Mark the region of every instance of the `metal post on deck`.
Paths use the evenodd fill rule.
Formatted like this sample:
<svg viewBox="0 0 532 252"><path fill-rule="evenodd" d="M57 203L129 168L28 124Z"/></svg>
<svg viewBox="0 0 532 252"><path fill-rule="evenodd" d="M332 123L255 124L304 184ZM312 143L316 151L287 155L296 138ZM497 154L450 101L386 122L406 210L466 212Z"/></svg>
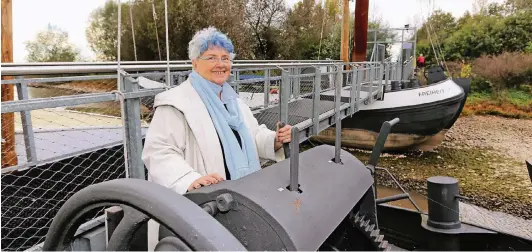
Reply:
<svg viewBox="0 0 532 252"><path fill-rule="evenodd" d="M129 178L145 179L144 163L141 158L142 152L142 138L140 112L140 98L127 98L123 103L125 136L125 152L127 152L127 170ZM129 92L134 92L139 90L138 80L132 78L127 76L123 76L124 85L122 85L123 90L120 90L124 93Z"/></svg>
<svg viewBox="0 0 532 252"><path fill-rule="evenodd" d="M387 74L389 74L390 78L389 76L390 81L391 81L395 80L393 79L393 75L394 63L390 61L388 65L390 67L388 67L389 69L387 70Z"/></svg>
<svg viewBox="0 0 532 252"><path fill-rule="evenodd" d="M290 144L290 179L289 190L292 191L299 191L299 185L300 187L299 180L299 132L298 128L295 126L291 128L291 130L292 140Z"/></svg>
<svg viewBox="0 0 532 252"><path fill-rule="evenodd" d="M403 52L404 48L404 30L401 30L401 48L400 57L401 61L400 62L401 66L400 75L400 79L402 82L403 78L403 70L404 54Z"/></svg>
<svg viewBox="0 0 532 252"><path fill-rule="evenodd" d="M236 83L236 87L235 91L238 95L240 91L240 82L238 82L240 79L240 70L239 70L235 72L235 77L234 75L235 79L233 80L237 81Z"/></svg>
<svg viewBox="0 0 532 252"><path fill-rule="evenodd" d="M384 70L385 74L385 91L388 87L392 88L388 85L390 84L390 65L392 64L388 63L385 63L384 67L385 71Z"/></svg>
<svg viewBox="0 0 532 252"><path fill-rule="evenodd" d="M312 107L313 114L312 112L313 118L313 130L312 134L317 135L319 132L319 113L318 108L321 96L321 70L319 66L315 66L315 76L313 88L313 109Z"/></svg>
<svg viewBox="0 0 532 252"><path fill-rule="evenodd" d="M283 122L287 124L289 124L288 119L288 104L290 97L290 71L286 70L285 70L281 68L282 76L282 80L280 88L280 118L281 122Z"/></svg>
<svg viewBox="0 0 532 252"><path fill-rule="evenodd" d="M411 70L414 70L416 68L417 64L416 48L417 46L417 27L413 27L414 32L414 36L413 53L413 69ZM414 71L413 71L412 72L412 78L415 78Z"/></svg>
<svg viewBox="0 0 532 252"><path fill-rule="evenodd" d="M337 67L337 71L335 81L336 86L335 87L335 134L336 132L335 139L335 155L334 162L337 163L341 163L340 153L341 151L341 116L340 112L341 97L341 93L343 78L343 72L342 74L343 69L342 65L338 65Z"/></svg>
<svg viewBox="0 0 532 252"><path fill-rule="evenodd" d="M267 108L269 105L270 96L269 98L270 91L270 70L268 67L266 70L265 68L264 85L264 108Z"/></svg>
<svg viewBox="0 0 532 252"><path fill-rule="evenodd" d="M372 63L373 69L373 80L376 80L378 75L378 67L377 63Z"/></svg>
<svg viewBox="0 0 532 252"><path fill-rule="evenodd" d="M294 73L297 77L294 78L293 87L293 92L294 98L295 98L299 97L300 93L300 81L301 77L299 75L301 74L301 70L299 67L295 67L294 69Z"/></svg>
<svg viewBox="0 0 532 252"><path fill-rule="evenodd" d="M31 114L31 110L26 110L20 112L24 138L25 147L26 151L27 161L30 166L37 161L37 156L36 151L35 140L32 123ZM23 76L18 76L15 78L19 80L16 85L17 87L17 94L19 100L27 100L29 99L27 83L25 81Z"/></svg>
<svg viewBox="0 0 532 252"><path fill-rule="evenodd" d="M356 89L356 110L357 112L360 108L360 93L362 86L363 78L363 74L364 70L359 67L357 69Z"/></svg>
<svg viewBox="0 0 532 252"><path fill-rule="evenodd" d="M369 74L369 93L368 104L372 104L373 102L373 93L374 75L374 68L373 64L370 65Z"/></svg>
<svg viewBox="0 0 532 252"><path fill-rule="evenodd" d="M350 99L350 104L349 113L351 116L357 111L356 104L356 92L358 69L355 67L357 66L352 65L351 72L351 80Z"/></svg>
<svg viewBox="0 0 532 252"><path fill-rule="evenodd" d="M384 68L384 64L383 63L379 63L379 72L377 80L379 85L379 100L382 100L384 95L384 93L386 86L385 87L383 81ZM384 88L382 87L384 86Z"/></svg>

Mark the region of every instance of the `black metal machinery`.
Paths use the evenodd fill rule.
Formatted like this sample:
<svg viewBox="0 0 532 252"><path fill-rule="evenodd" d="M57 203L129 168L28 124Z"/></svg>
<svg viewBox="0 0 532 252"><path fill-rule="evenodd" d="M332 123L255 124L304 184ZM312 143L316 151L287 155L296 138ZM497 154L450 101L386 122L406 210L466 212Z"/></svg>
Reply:
<svg viewBox="0 0 532 252"><path fill-rule="evenodd" d="M428 194L433 203L429 205L429 214L391 206L383 203L410 197L406 192L394 196L377 199L374 175L377 170L387 170L376 166L378 158L390 129L399 119L383 123L370 161L367 166L349 153L338 149L340 145L315 147L299 154L298 139L293 139L290 149L290 159L277 163L238 180L224 182L195 190L184 195L179 195L164 187L148 181L135 179L119 179L90 186L73 195L62 207L54 219L46 237L43 250L74 250L76 241L75 232L84 220L83 216L101 208L120 205L123 215L103 242L107 250L140 250L133 246L136 235L150 218L161 224L155 251L209 250L386 250L399 248L433 250L470 250L532 250L532 242L526 239L496 232L460 222L458 216L458 185L455 179L444 177L430 178L428 182ZM141 244L140 248L145 249L147 244Z"/></svg>

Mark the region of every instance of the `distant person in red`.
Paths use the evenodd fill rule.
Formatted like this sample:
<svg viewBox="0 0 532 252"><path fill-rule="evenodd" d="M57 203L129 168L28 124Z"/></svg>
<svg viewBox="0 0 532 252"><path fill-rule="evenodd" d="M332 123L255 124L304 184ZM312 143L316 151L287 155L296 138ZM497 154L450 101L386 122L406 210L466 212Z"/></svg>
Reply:
<svg viewBox="0 0 532 252"><path fill-rule="evenodd" d="M423 55L424 54L420 54L420 55L417 59L417 64L416 64L418 68L423 68L425 65L425 59Z"/></svg>

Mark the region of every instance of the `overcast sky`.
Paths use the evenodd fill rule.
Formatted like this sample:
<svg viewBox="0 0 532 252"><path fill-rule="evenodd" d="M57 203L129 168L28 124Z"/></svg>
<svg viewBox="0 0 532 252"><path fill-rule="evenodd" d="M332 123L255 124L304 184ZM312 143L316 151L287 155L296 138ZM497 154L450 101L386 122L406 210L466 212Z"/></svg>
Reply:
<svg viewBox="0 0 532 252"><path fill-rule="evenodd" d="M103 5L107 0L13 0L13 36L14 62L21 62L25 61L26 52L24 42L33 39L38 31L45 29L49 23L59 27L68 32L71 42L80 48L83 56L88 58L95 57L86 40L85 31L88 24L88 19L91 12L98 7ZM370 20L375 17L381 19L393 27L401 27L408 23L413 24L420 21L426 17L428 11L433 9L431 5L429 9L429 0L370 0ZM455 17L459 17L467 10L471 10L473 5L474 0L434 0L434 9L440 8L444 11L451 12ZM299 0L286 0L287 4L291 6ZM350 8L353 12L355 5L354 1L350 1ZM503 0L491 0L490 2L496 1L500 2Z"/></svg>

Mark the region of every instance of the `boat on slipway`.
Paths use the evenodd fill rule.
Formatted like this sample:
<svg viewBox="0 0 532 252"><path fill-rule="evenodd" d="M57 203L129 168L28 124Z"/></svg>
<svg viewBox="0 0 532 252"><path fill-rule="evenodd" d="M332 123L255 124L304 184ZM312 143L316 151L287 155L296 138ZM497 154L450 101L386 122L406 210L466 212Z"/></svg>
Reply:
<svg viewBox="0 0 532 252"><path fill-rule="evenodd" d="M370 104L362 104L358 112L342 120L342 146L365 149L370 149L374 146L382 123L397 117L401 120L391 131L384 148L389 151L418 150L430 150L438 146L445 139L445 134L455 123L462 111L469 93L470 79L460 78L456 79L446 78L437 70L432 69L433 74L429 73L429 84L424 86L417 85L417 80L399 83L392 83L390 90L385 90L382 98ZM330 127L311 139L327 143L334 143L334 128Z"/></svg>

